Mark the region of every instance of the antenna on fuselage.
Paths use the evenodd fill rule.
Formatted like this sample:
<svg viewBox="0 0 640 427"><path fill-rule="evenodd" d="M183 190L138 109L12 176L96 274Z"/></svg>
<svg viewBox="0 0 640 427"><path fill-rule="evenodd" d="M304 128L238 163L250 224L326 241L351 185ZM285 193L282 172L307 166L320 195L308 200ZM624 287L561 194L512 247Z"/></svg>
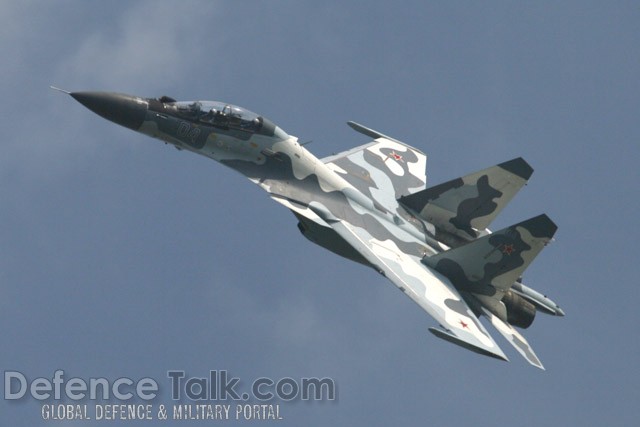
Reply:
<svg viewBox="0 0 640 427"><path fill-rule="evenodd" d="M50 85L50 88L57 91L67 94L71 94L72 93L68 91L54 86Z"/></svg>

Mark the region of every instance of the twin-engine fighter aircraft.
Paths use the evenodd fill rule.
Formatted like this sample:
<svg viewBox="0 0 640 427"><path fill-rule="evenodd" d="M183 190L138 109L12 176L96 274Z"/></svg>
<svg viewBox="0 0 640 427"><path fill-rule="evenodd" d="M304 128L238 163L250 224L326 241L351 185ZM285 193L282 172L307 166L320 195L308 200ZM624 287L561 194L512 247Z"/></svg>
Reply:
<svg viewBox="0 0 640 427"><path fill-rule="evenodd" d="M557 227L544 213L496 232L488 231L489 225L529 178L534 170L520 157L439 185L426 188L426 155L419 150L381 133L353 122L347 122L356 131L373 138L372 142L324 159L318 159L291 136L265 117L228 103L205 101L181 102L166 96L154 99L107 92L65 92L95 113L113 122L186 150L208 157L236 170L267 191L271 198L291 210L298 220L298 229L311 241L339 255L373 268L389 280L437 321L441 327L429 329L438 337L478 353L504 360L508 360L478 318L484 315L530 364L545 369L525 338L513 327L526 328L532 324L537 311L558 316L565 314L553 301L524 285L521 278L524 271L547 243L551 241Z"/></svg>

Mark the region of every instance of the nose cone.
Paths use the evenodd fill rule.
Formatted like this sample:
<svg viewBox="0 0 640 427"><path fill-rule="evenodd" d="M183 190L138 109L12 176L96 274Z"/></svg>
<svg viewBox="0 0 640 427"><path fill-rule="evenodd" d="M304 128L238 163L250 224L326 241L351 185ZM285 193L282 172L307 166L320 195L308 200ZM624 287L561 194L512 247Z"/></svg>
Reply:
<svg viewBox="0 0 640 427"><path fill-rule="evenodd" d="M148 102L141 98L123 94L104 92L72 92L71 96L90 110L106 119L118 124L134 130L138 130L144 121L148 107Z"/></svg>

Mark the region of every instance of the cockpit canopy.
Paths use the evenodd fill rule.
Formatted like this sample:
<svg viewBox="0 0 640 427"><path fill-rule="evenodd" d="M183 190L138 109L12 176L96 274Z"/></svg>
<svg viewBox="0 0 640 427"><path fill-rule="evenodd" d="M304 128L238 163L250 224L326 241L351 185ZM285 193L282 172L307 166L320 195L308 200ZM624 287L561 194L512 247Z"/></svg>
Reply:
<svg viewBox="0 0 640 427"><path fill-rule="evenodd" d="M255 133L267 136L274 136L284 139L288 136L282 130L278 128L269 120L250 111L237 106L215 101L175 101L171 98L167 97L162 97L159 101L166 105L165 107L175 108L175 114L178 116L188 120L205 124L226 130L233 131L239 131L251 134Z"/></svg>
<svg viewBox="0 0 640 427"><path fill-rule="evenodd" d="M219 102L207 101L198 101L194 102L176 102L177 112L179 116L223 127L227 127L255 132L260 127L261 123L257 114L251 112L232 105Z"/></svg>

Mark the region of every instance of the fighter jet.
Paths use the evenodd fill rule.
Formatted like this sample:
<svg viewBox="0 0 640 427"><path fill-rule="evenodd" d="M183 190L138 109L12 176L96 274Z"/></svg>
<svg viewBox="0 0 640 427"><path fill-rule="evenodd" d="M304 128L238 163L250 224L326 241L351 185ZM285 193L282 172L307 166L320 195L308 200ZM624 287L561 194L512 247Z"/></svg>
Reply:
<svg viewBox="0 0 640 427"><path fill-rule="evenodd" d="M547 215L542 214L494 232L488 229L493 220L529 179L533 170L525 160L517 158L435 186L427 187L425 153L389 136L354 122L347 122L354 130L372 139L369 143L320 160L306 149L299 141L264 116L228 103L211 101L179 101L170 97L148 98L108 92L65 92L90 110L108 120L160 140L175 147L211 158L239 172L266 191L272 199L288 208L298 220L298 229L309 240L343 257L372 268L385 277L436 320L440 327L428 328L435 336L481 354L504 360L509 360L479 320L484 316L528 362L543 370L543 365L519 330L531 326L537 311L562 317L564 313L554 301L522 284L522 274L558 229Z"/></svg>

